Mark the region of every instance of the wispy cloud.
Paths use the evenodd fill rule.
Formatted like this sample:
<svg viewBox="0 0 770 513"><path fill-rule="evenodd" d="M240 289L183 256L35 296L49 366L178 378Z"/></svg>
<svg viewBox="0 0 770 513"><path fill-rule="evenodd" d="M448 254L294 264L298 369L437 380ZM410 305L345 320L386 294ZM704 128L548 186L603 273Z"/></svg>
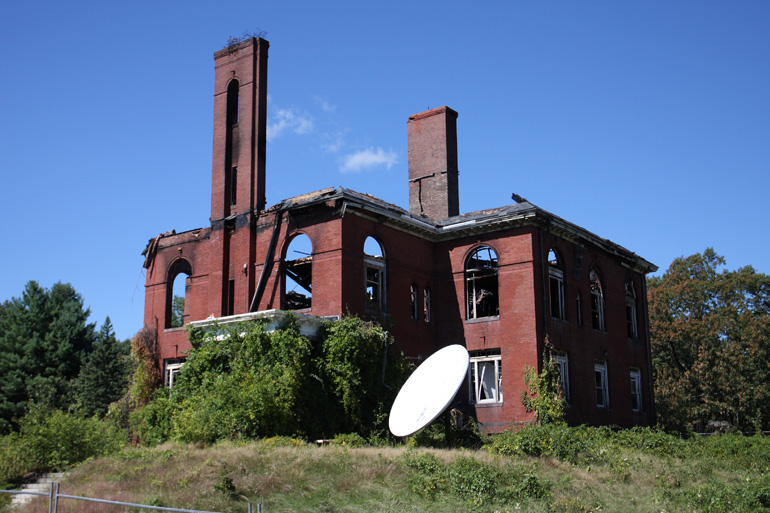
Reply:
<svg viewBox="0 0 770 513"><path fill-rule="evenodd" d="M379 147L375 148L370 148L349 154L343 157L340 162L340 171L344 173L351 172L358 172L372 169L378 167L385 166L388 170L394 165L398 163L397 154L392 150L386 151Z"/></svg>
<svg viewBox="0 0 770 513"><path fill-rule="evenodd" d="M330 103L322 98L318 96L317 95L314 99L318 104L324 112L333 112L336 110L337 106L333 104Z"/></svg>
<svg viewBox="0 0 770 513"><path fill-rule="evenodd" d="M306 113L299 113L291 109L279 109L268 121L266 137L269 142L289 132L301 135L312 132L314 127L312 116Z"/></svg>

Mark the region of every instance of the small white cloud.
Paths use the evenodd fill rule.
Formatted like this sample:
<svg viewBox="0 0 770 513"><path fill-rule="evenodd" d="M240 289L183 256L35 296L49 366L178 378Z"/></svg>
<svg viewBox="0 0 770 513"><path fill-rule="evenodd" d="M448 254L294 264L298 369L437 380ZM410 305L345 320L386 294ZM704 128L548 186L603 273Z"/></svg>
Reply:
<svg viewBox="0 0 770 513"><path fill-rule="evenodd" d="M316 96L315 99L316 101L324 112L333 112L335 111L337 106L333 104L332 104L320 97Z"/></svg>
<svg viewBox="0 0 770 513"><path fill-rule="evenodd" d="M307 113L299 114L290 109L279 109L268 122L266 136L268 141L274 140L288 132L292 132L298 135L306 134L313 131L313 118Z"/></svg>
<svg viewBox="0 0 770 513"><path fill-rule="evenodd" d="M371 169L377 167L384 166L389 169L398 162L396 153L392 150L386 151L379 147L377 148L370 148L346 155L341 160L340 171L344 173L351 172L358 172Z"/></svg>

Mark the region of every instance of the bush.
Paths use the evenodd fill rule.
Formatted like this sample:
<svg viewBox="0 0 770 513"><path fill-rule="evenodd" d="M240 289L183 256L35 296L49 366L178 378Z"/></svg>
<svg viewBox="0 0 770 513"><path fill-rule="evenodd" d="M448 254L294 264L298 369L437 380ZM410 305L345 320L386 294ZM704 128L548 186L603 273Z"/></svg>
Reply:
<svg viewBox="0 0 770 513"><path fill-rule="evenodd" d="M4 436L0 445L0 481L11 482L32 471L40 472L59 471L92 457L113 453L121 449L126 444L125 433L111 425L100 421L96 418L84 418L58 410L40 407L33 404L26 415L20 421L20 432Z"/></svg>

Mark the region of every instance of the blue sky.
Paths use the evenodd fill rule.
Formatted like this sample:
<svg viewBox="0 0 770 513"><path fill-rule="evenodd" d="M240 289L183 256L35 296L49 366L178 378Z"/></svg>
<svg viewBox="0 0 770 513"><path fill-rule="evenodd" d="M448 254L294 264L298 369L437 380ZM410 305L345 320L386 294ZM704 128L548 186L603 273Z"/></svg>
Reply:
<svg viewBox="0 0 770 513"><path fill-rule="evenodd" d="M665 270L674 258L714 247L732 269L747 265L770 274L768 173L770 169L770 1L680 1L662 2L556 1L542 2L379 2L219 1L49 2L9 0L0 3L0 151L2 236L0 300L20 295L26 282L35 279L47 288L57 281L69 282L81 293L99 325L109 314L119 337L128 338L142 327L144 282L141 253L150 237L171 229L182 231L208 225L210 212L213 56L233 36L262 29L270 42L267 177L267 203L338 184L408 208L406 120L412 114L447 104L459 113L458 125L461 213L510 204L513 191L549 211L628 248Z"/></svg>

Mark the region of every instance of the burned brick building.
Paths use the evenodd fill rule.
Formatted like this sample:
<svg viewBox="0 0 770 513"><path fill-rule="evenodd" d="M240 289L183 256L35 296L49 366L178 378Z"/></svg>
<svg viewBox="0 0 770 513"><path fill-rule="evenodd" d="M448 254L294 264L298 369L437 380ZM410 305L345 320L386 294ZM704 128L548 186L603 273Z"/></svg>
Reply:
<svg viewBox="0 0 770 513"><path fill-rule="evenodd" d="M290 310L313 316L336 316L348 313L384 322L405 354L420 359L449 344L464 344L472 357L467 382L457 396L487 431L499 431L513 423L532 421L520 402L525 365L540 367L545 344L550 344L560 369L570 423L648 425L654 420L645 279L656 267L637 255L518 197L512 205L464 214L459 212L456 112L445 106L407 118L409 210L345 188L332 188L299 195L268 207L265 203L265 164L268 42L254 37L215 53L214 132L210 226L182 233L168 232L150 240L144 252L146 269L145 324L156 328L161 365L170 381L189 347L183 323L275 310ZM183 318L172 319L173 284L179 277L186 279ZM296 258L289 248L301 236L308 244L306 253Z"/></svg>

